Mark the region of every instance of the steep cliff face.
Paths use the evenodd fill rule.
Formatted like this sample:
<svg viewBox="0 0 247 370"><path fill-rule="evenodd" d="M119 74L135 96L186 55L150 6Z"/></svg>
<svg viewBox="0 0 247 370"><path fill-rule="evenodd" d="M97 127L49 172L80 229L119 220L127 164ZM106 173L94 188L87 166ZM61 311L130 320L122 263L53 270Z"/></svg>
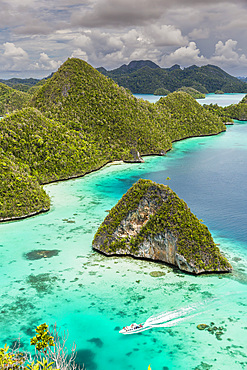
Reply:
<svg viewBox="0 0 247 370"><path fill-rule="evenodd" d="M199 221L191 212L184 201L180 199L169 187L155 183L149 180L141 180L134 184L110 212L96 233L93 243L93 248L107 255L128 255L141 258L146 258L156 261L162 261L176 266L182 270L196 274L207 272L230 272L232 268L228 261L221 254L214 242L208 228Z"/></svg>

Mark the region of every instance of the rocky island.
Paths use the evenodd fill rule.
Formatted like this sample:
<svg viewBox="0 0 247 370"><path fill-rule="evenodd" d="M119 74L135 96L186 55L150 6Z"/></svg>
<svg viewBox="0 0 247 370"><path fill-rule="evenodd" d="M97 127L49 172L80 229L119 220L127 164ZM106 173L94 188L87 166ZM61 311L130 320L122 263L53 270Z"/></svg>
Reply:
<svg viewBox="0 0 247 370"><path fill-rule="evenodd" d="M164 185L155 183L149 180L141 179L132 186L116 205L111 210L99 228L93 240L93 248L98 251L108 256L117 255L124 255L164 262L175 266L184 271L194 274L198 274L212 272L229 272L233 269L225 257L221 254L219 249L215 244L211 235L207 227L198 220L196 216L192 213L184 201L179 198L169 187Z"/></svg>

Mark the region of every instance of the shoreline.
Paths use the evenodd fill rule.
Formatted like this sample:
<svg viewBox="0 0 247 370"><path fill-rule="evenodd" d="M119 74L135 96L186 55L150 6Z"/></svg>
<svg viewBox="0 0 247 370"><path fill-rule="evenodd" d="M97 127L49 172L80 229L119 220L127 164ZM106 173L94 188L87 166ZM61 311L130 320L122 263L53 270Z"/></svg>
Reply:
<svg viewBox="0 0 247 370"><path fill-rule="evenodd" d="M67 181L75 179L81 178L94 172L98 171L103 168L108 166L124 164L125 163L140 164L140 162L139 161L133 162L129 162L122 160L112 160L114 161L109 161L101 165L97 168L90 171L83 173L85 174L80 174L61 179L55 180L40 184L40 186L47 185L64 181ZM29 213L31 214L16 217L0 218L0 224L3 223L19 221L29 218L37 216L43 213L49 212L51 208L43 210L41 210L34 212ZM226 129L217 133L213 133L200 135L196 136L190 136L186 137L176 140L172 141L172 144L180 141L192 138L206 137L215 136L220 134L226 131ZM165 150L165 154L155 153L149 154L151 153L141 155L141 157L160 156L165 156L167 152L171 151L174 148L172 147Z"/></svg>

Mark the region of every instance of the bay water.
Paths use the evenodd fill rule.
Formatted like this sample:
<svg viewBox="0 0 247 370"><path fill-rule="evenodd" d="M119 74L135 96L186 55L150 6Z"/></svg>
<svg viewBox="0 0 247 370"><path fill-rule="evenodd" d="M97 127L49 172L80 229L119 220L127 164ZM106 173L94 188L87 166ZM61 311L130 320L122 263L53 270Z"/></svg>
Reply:
<svg viewBox="0 0 247 370"><path fill-rule="evenodd" d="M68 332L68 348L75 342L77 346L77 361L90 370L120 369L146 370L150 363L152 370L190 370L194 369L235 370L247 368L247 229L246 163L247 159L247 123L238 121L225 132L216 136L187 139L173 144L173 149L164 157L145 157L145 163L108 165L98 171L81 178L47 185L45 189L51 197L52 205L50 212L29 219L0 225L0 272L1 280L0 303L0 347L6 343L10 345L19 338L24 349L30 350L29 342L36 326L44 322L52 326L56 323L62 332ZM93 251L92 242L94 235L107 213L138 178L144 178L169 185L188 205L191 209L209 228L216 242L233 266L233 273L192 276L166 265L128 258L106 257ZM123 336L117 331L133 322L144 322L149 316L185 307L196 307L195 314L169 328L154 328L139 334ZM222 334L217 337L214 333L196 328L199 323L219 327ZM44 258L38 258L37 251L53 251ZM159 271L161 276L152 277L154 271Z"/></svg>
<svg viewBox="0 0 247 370"><path fill-rule="evenodd" d="M221 106L227 106L231 104L236 104L247 94L241 93L243 94L239 93L219 94L209 93L210 94L206 94L204 99L197 99L198 102L203 105L204 104L217 104ZM135 97L146 100L152 103L154 103L158 101L162 96L158 95L146 94L134 94Z"/></svg>

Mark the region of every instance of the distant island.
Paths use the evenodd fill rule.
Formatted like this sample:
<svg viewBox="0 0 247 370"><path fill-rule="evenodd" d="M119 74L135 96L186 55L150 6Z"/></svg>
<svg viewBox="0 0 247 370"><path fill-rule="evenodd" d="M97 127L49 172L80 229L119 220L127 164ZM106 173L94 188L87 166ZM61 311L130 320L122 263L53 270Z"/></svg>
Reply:
<svg viewBox="0 0 247 370"><path fill-rule="evenodd" d="M131 162L140 161L141 155L163 155L172 148L172 142L194 136L214 135L226 130L224 116L217 110L202 106L186 92L174 92L163 98L154 104L136 98L128 91L103 75L87 63L79 59L72 58L67 60L51 78L43 81L34 89L32 94L15 90L0 83L3 94L0 98L1 115L5 117L1 121L0 152L0 221L13 220L46 211L50 208L50 199L41 186L48 183L82 176L101 167L110 162L120 160Z"/></svg>
<svg viewBox="0 0 247 370"><path fill-rule="evenodd" d="M232 271L232 267L225 257L222 256L211 235L207 227L198 220L196 216L192 214L186 203L182 200L167 186L147 180L141 179L135 183L111 210L99 228L93 240L93 248L108 256L117 255L149 259L153 261L160 261L168 263L177 267L181 270L194 274L199 274L207 272L228 272Z"/></svg>
<svg viewBox="0 0 247 370"><path fill-rule="evenodd" d="M230 75L215 65L207 65L200 67L194 65L183 69L177 64L169 68L162 68L153 62L148 60L141 60L139 61L132 61L127 65L125 64L118 68L107 71L104 67L97 68L101 73L111 78L120 85L128 89L133 93L149 94L153 94L156 90L161 88L173 92L183 87L190 87L204 94L209 93L213 93L219 90L225 93L247 93L247 83L237 78Z"/></svg>

